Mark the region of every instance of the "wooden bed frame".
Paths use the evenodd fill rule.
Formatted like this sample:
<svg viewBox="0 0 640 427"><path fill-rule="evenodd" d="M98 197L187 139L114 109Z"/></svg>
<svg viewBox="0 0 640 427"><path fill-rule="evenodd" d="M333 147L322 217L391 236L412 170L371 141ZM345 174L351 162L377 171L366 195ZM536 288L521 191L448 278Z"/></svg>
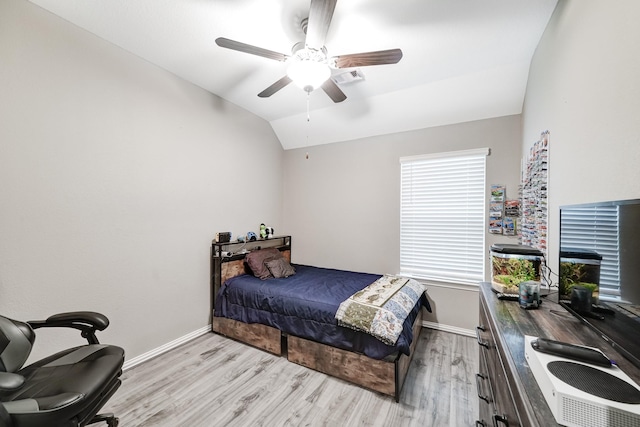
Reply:
<svg viewBox="0 0 640 427"><path fill-rule="evenodd" d="M393 397L398 401L422 327L422 308L413 325L413 340L410 346L410 357L400 353L393 360L376 360L362 354L348 351L310 340L286 334L275 328L260 324L251 324L220 317L212 317L212 331L277 355L286 355L289 361ZM227 261L218 259L218 265L213 267L218 274L214 274L214 299L222 283L231 278L245 273L244 259L230 259ZM289 262L291 258L290 248L280 249Z"/></svg>

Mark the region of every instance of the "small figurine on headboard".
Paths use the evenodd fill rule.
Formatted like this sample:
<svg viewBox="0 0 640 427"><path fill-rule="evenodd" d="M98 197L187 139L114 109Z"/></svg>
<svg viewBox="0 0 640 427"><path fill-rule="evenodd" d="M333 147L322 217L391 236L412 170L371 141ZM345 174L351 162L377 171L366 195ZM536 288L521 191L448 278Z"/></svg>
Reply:
<svg viewBox="0 0 640 427"><path fill-rule="evenodd" d="M268 239L273 237L274 235L274 231L273 227L266 227L266 238Z"/></svg>
<svg viewBox="0 0 640 427"><path fill-rule="evenodd" d="M263 223L260 224L260 229L259 233L261 238L263 238L263 239L267 237L266 227L267 226Z"/></svg>

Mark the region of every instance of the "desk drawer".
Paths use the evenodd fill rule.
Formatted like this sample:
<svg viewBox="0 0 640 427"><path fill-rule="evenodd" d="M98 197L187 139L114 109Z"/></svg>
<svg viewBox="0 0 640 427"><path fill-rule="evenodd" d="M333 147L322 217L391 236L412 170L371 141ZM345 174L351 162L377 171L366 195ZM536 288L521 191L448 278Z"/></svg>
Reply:
<svg viewBox="0 0 640 427"><path fill-rule="evenodd" d="M480 306L480 324L477 329L478 342L480 349L480 360L484 359L486 363L486 375L491 395L491 401L489 404L492 412L489 426L521 426L513 396L512 390L510 388L503 360L504 350L499 347L499 342L496 338L495 328L489 318L484 302L481 297ZM481 397L481 406L485 402Z"/></svg>

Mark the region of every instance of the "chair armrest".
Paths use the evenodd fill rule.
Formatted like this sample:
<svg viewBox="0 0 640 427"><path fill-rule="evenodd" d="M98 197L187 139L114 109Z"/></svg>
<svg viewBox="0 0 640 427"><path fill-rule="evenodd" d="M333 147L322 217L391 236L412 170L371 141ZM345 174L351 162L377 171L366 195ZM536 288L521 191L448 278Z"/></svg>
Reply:
<svg viewBox="0 0 640 427"><path fill-rule="evenodd" d="M53 315L43 321L28 321L27 323L34 329L46 327L65 327L77 329L81 331L81 335L88 340L89 344L99 344L95 334L97 330L101 331L107 328L109 324L108 318L100 313L84 311L78 312L68 312Z"/></svg>
<svg viewBox="0 0 640 427"><path fill-rule="evenodd" d="M25 383L25 378L21 375L13 373L7 372L0 372L0 391L11 391L16 390L21 387Z"/></svg>

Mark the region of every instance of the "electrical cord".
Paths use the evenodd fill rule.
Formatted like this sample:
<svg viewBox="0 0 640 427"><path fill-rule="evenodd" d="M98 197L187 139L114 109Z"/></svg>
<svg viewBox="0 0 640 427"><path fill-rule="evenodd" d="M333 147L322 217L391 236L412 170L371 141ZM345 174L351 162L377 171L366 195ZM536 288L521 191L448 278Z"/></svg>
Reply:
<svg viewBox="0 0 640 427"><path fill-rule="evenodd" d="M237 248L236 252L226 251L222 251L221 250L220 255L222 259L230 258L235 255L239 254L243 254L249 252L242 252L245 248L248 242L248 241L244 240L239 248ZM229 245L233 244L237 244L241 242L230 242Z"/></svg>
<svg viewBox="0 0 640 427"><path fill-rule="evenodd" d="M553 284L553 276L559 280L559 275L552 270L548 265L544 252L542 256L543 260L541 267L541 274L544 281L548 284L549 288L559 288L559 283Z"/></svg>

